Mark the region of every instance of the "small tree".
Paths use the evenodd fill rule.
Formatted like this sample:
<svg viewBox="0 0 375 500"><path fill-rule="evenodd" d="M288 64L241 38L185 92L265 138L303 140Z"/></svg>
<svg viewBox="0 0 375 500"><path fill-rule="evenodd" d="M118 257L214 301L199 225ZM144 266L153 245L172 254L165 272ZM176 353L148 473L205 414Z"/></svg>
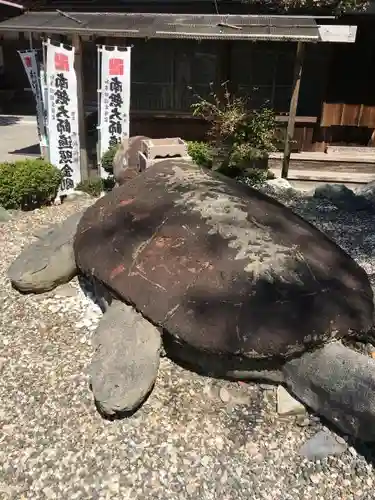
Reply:
<svg viewBox="0 0 375 500"><path fill-rule="evenodd" d="M255 174L258 179L260 173L254 171L260 169L267 177L267 164L269 152L276 150L277 138L277 126L275 114L270 108L264 107L258 110L251 110L246 99L232 95L229 91L226 83L224 83L220 94L211 89L209 99L204 99L197 95L197 102L192 105L193 114L204 119L209 122L208 140L211 151L212 168L232 177Z"/></svg>

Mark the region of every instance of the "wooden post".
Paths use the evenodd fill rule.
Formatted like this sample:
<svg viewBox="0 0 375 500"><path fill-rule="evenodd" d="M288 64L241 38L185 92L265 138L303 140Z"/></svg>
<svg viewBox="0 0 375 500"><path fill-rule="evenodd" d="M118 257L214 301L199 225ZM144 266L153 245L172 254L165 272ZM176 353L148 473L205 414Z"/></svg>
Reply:
<svg viewBox="0 0 375 500"><path fill-rule="evenodd" d="M84 81L82 57L83 50L81 37L78 35L73 35L73 44L75 51L75 67L77 82L78 118L79 137L80 147L80 163L81 177L82 181L88 179L89 176L88 167L87 138L86 121L84 103Z"/></svg>
<svg viewBox="0 0 375 500"><path fill-rule="evenodd" d="M281 178L287 178L288 174L291 152L291 144L293 139L295 127L295 123L298 101L301 81L303 60L304 59L305 45L303 42L298 42L297 47L294 69L293 87L290 105L287 128L285 142Z"/></svg>

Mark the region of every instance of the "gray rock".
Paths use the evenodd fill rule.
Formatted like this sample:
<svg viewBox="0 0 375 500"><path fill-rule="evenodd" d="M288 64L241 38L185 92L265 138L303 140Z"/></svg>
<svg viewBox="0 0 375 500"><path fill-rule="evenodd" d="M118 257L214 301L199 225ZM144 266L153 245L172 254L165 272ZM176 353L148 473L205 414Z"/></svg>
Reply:
<svg viewBox="0 0 375 500"><path fill-rule="evenodd" d="M78 289L73 286L69 283L67 283L60 286L55 289L55 295L57 298L76 297L78 296Z"/></svg>
<svg viewBox="0 0 375 500"><path fill-rule="evenodd" d="M73 248L73 242L78 223L82 215L81 211L71 216L61 223L53 226L40 233L37 240L23 250L10 267L8 271L8 277L14 287L18 290L24 292L42 293L53 289L59 285L69 282L75 276L77 272Z"/></svg>
<svg viewBox="0 0 375 500"><path fill-rule="evenodd" d="M278 414L287 416L288 415L300 415L306 413L306 410L304 406L292 396L290 394L283 386L279 386L277 390L277 408Z"/></svg>
<svg viewBox="0 0 375 500"><path fill-rule="evenodd" d="M67 202L74 201L80 199L87 198L85 199L89 199L92 197L87 193L82 191L76 190L64 196L64 201Z"/></svg>
<svg viewBox="0 0 375 500"><path fill-rule="evenodd" d="M319 432L304 444L299 450L299 454L309 460L318 460L334 455L340 455L344 453L347 449L348 445L341 440L339 441L335 435L330 432L324 430Z"/></svg>
<svg viewBox="0 0 375 500"><path fill-rule="evenodd" d="M135 136L130 138L124 138L114 158L113 165L113 171L116 182L121 185L135 176L138 175L139 170L138 161L138 153L141 149L141 142L150 138L143 136Z"/></svg>
<svg viewBox="0 0 375 500"><path fill-rule="evenodd" d="M231 398L231 396L227 389L223 387L222 387L219 392L219 395L222 402L226 403L230 402Z"/></svg>
<svg viewBox="0 0 375 500"><path fill-rule="evenodd" d="M142 403L152 387L156 379L159 365L161 342L161 337L158 330L131 307L119 301L114 301L102 318L93 338L95 353L89 369L92 389L97 405L102 413L109 416L133 411Z"/></svg>
<svg viewBox="0 0 375 500"><path fill-rule="evenodd" d="M297 416L296 423L299 427L307 427L313 424L313 423L310 418L305 415L307 414L302 414Z"/></svg>
<svg viewBox="0 0 375 500"><path fill-rule="evenodd" d="M282 178L275 178L277 179L266 180L258 189L262 192L268 195L275 196L289 196L294 197L298 192L286 179Z"/></svg>
<svg viewBox="0 0 375 500"><path fill-rule="evenodd" d="M11 218L11 214L5 209L1 206L0 207L0 223L4 222L8 222Z"/></svg>
<svg viewBox="0 0 375 500"><path fill-rule="evenodd" d="M283 368L286 383L291 392L318 414L325 417L345 433L365 441L375 441L375 360L352 350L335 341L311 353L306 353L299 358L287 362Z"/></svg>
<svg viewBox="0 0 375 500"><path fill-rule="evenodd" d="M364 198L373 204L375 204L375 181L373 181L369 183L356 189L356 195Z"/></svg>
<svg viewBox="0 0 375 500"><path fill-rule="evenodd" d="M250 396L247 391L246 387L242 388L237 386L237 384L233 384L230 386L228 386L228 389L224 387L220 388L219 395L222 402L233 405L250 404Z"/></svg>
<svg viewBox="0 0 375 500"><path fill-rule="evenodd" d="M294 189L292 186L286 179L282 178L276 178L274 179L266 180L265 185L268 187L275 190L283 190Z"/></svg>
<svg viewBox="0 0 375 500"><path fill-rule="evenodd" d="M364 197L356 193L344 185L340 184L326 184L318 186L315 190L314 195L315 198L328 200L334 205L340 208L348 210L361 210L370 208L370 204L368 200Z"/></svg>

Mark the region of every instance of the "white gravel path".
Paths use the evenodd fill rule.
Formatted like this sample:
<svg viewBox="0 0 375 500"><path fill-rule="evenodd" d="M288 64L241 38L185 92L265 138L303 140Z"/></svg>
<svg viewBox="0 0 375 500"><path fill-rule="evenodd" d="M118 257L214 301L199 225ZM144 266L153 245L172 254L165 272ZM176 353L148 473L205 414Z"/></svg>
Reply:
<svg viewBox="0 0 375 500"><path fill-rule="evenodd" d="M372 500L374 496L373 448L357 444L342 455L313 463L299 457L298 450L304 442L322 428L322 424L312 417L298 426L295 417L280 418L276 413L275 392L271 387L212 380L186 371L166 359L162 360L159 377L154 391L141 410L128 420L104 421L95 410L88 384L86 369L92 354L90 338L101 312L82 292L76 280L49 294L34 296L21 295L12 290L6 278L7 268L36 231L48 224L62 219L88 204L87 199L28 213L15 214L11 221L0 226L0 499L54 499L185 500ZM286 202L332 236L374 277L375 268L373 215L345 214L303 198Z"/></svg>

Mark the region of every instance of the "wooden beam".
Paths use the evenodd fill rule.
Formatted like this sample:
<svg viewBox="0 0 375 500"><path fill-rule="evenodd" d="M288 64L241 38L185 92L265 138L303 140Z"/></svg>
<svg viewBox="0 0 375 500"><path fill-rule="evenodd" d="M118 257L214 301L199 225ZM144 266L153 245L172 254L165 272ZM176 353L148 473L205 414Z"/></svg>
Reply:
<svg viewBox="0 0 375 500"><path fill-rule="evenodd" d="M294 67L294 74L292 94L291 98L285 142L281 178L287 178L288 174L291 152L291 144L293 140L298 102L302 73L302 69L305 50L305 44L302 42L298 42Z"/></svg>
<svg viewBox="0 0 375 500"><path fill-rule="evenodd" d="M86 120L85 118L84 97L84 79L82 58L83 54L82 38L78 35L73 35L73 44L75 51L75 67L77 82L78 120L80 149L80 159L81 181L85 180L89 178L88 165L87 140Z"/></svg>

